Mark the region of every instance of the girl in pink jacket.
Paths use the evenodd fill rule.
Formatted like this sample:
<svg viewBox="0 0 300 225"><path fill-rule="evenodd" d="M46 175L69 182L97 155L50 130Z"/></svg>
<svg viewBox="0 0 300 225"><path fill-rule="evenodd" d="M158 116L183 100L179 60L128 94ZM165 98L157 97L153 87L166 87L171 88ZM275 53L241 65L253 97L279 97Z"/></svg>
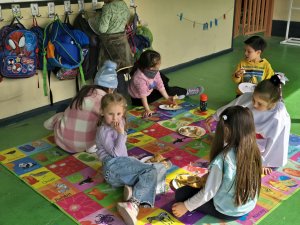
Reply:
<svg viewBox="0 0 300 225"><path fill-rule="evenodd" d="M108 93L112 93L116 89L118 85L116 69L116 63L110 61L106 61L101 69L97 73L94 80L94 85L87 85L82 88L74 98L64 112L59 112L44 122L44 127L49 130L53 130L56 144L65 151L72 153L86 151L95 145L95 139L97 128L97 124L100 114L100 106L102 97Z"/></svg>
<svg viewBox="0 0 300 225"><path fill-rule="evenodd" d="M185 96L196 95L202 93L204 90L204 88L200 86L199 87L187 89L179 87L169 87L168 84L169 79L158 71L161 65L161 57L159 53L155 51L151 50L145 50L141 55L139 59L133 69L131 73L132 77L129 83L128 90L130 97L131 95L132 105L139 106L144 106L145 110L143 114L144 118L152 115L153 111L150 110L149 104L157 100L162 97L169 100L172 102L174 101L173 96L176 95L184 97Z"/></svg>

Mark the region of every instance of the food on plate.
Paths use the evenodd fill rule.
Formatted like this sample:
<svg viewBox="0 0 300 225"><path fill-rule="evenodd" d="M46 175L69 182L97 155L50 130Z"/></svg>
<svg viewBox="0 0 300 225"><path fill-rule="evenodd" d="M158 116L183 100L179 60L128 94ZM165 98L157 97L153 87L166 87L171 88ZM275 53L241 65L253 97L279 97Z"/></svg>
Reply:
<svg viewBox="0 0 300 225"><path fill-rule="evenodd" d="M205 182L202 178L196 175L184 174L178 174L174 180L174 181L178 187L186 186L187 185L195 188L199 188L203 187L203 186Z"/></svg>
<svg viewBox="0 0 300 225"><path fill-rule="evenodd" d="M177 104L169 104L168 107L171 108L175 109L179 107L178 106Z"/></svg>
<svg viewBox="0 0 300 225"><path fill-rule="evenodd" d="M199 127L197 127L194 129L195 135L200 136L202 133L202 129Z"/></svg>
<svg viewBox="0 0 300 225"><path fill-rule="evenodd" d="M180 134L191 137L197 137L203 135L203 129L200 127L190 127L186 126L188 127L183 127L179 129Z"/></svg>
<svg viewBox="0 0 300 225"><path fill-rule="evenodd" d="M190 130L187 126L186 128L181 128L180 130L181 134L188 136L190 135Z"/></svg>

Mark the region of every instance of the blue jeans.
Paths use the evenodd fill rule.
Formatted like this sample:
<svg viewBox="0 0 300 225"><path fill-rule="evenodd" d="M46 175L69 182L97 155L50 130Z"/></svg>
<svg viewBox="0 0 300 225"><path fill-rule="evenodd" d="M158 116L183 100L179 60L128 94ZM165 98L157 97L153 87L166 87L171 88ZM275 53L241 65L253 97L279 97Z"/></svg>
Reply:
<svg viewBox="0 0 300 225"><path fill-rule="evenodd" d="M157 181L156 194L161 194L166 192L166 177L167 171L168 169L161 163L153 163L153 165L156 169L157 173Z"/></svg>
<svg viewBox="0 0 300 225"><path fill-rule="evenodd" d="M103 171L106 181L114 187L120 187L125 185L132 186L133 190L133 198L142 203L146 203L152 206L153 208L154 204L156 191L157 181L157 172L155 168L152 164L148 164L144 163L133 157L115 157L107 156L103 161Z"/></svg>

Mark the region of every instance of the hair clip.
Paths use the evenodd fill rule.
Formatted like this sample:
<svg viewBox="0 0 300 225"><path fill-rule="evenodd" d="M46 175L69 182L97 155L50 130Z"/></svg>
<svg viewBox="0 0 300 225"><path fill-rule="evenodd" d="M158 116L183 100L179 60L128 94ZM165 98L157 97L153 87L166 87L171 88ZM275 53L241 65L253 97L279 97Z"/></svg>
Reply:
<svg viewBox="0 0 300 225"><path fill-rule="evenodd" d="M280 72L276 72L275 74L275 76L276 74L279 79L281 83L285 85L286 81L289 81L287 77L286 77L284 73Z"/></svg>
<svg viewBox="0 0 300 225"><path fill-rule="evenodd" d="M227 119L227 115L223 115L222 117L225 122Z"/></svg>

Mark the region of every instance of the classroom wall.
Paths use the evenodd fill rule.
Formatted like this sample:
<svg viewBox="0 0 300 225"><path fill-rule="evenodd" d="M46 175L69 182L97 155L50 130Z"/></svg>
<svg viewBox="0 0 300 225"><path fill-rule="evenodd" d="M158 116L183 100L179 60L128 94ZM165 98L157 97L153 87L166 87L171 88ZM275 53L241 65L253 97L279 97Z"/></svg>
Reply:
<svg viewBox="0 0 300 225"><path fill-rule="evenodd" d="M288 19L289 12L290 6L290 0L275 0L274 5L273 20L280 20L287 21ZM291 21L300 22L300 10L293 10L291 15ZM300 0L293 0L293 7L297 7L300 8Z"/></svg>
<svg viewBox="0 0 300 225"><path fill-rule="evenodd" d="M160 52L162 56L162 69L178 65L199 58L213 54L231 48L234 5L234 0L149 0L136 1L138 14L143 23L147 23L153 34L154 38L153 45L154 49ZM40 70L38 75L24 79L4 79L0 84L0 119L2 119L35 109L49 104L49 97L43 95L42 76ZM75 95L75 80L63 81L59 81L53 75L51 78L51 88L53 92L54 103L60 101L71 98ZM29 8L22 8L21 12L24 18L20 21L28 28L31 26L32 20L30 16L31 12ZM45 26L50 20L47 16L47 7L40 7L40 14L43 16L37 19L40 26ZM0 22L0 27L8 24L12 17L10 8L3 10L3 17L5 21ZM75 12L70 16L71 21L75 18L75 14L78 10L77 4L73 4L71 9ZM56 6L56 13L63 16L63 6ZM86 3L85 8L87 11L91 11L91 3ZM203 23L208 23L208 30L203 30ZM182 20L178 17L182 12ZM217 18L217 27L215 24L215 18ZM210 27L210 21L212 21L212 27ZM125 0L128 4L130 0Z"/></svg>

